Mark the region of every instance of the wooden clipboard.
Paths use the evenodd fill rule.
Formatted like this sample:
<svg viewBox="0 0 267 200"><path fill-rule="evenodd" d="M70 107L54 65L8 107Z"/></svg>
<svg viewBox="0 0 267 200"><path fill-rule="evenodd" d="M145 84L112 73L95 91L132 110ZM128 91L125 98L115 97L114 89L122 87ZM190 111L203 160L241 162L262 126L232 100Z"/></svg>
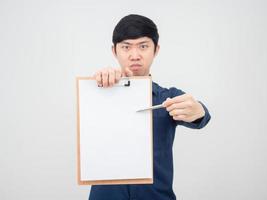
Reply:
<svg viewBox="0 0 267 200"><path fill-rule="evenodd" d="M77 95L77 147L78 185L84 185L128 184L153 184L153 137L152 110L140 113L135 112L140 108L152 106L152 81L150 76L123 78L117 85L110 88L106 88L98 87L96 81L91 77L76 77Z"/></svg>

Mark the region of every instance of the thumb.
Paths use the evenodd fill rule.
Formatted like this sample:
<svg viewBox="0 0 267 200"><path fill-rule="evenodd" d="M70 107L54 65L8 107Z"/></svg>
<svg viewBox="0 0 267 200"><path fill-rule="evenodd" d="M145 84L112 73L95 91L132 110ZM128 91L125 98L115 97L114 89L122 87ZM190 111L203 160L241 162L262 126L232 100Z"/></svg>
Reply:
<svg viewBox="0 0 267 200"><path fill-rule="evenodd" d="M133 72L129 69L127 67L123 69L123 71L122 75L126 77L130 77L133 76Z"/></svg>
<svg viewBox="0 0 267 200"><path fill-rule="evenodd" d="M162 104L165 108L166 107L170 105L170 100L172 99L168 97Z"/></svg>

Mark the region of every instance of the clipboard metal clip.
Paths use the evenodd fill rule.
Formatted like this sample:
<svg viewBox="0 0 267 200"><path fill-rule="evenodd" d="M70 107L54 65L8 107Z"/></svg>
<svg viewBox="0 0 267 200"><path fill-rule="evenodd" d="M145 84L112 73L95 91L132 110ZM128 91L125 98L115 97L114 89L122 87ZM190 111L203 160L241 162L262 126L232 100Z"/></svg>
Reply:
<svg viewBox="0 0 267 200"><path fill-rule="evenodd" d="M128 77L122 77L119 83L114 86L122 86L129 87L130 85L130 81Z"/></svg>
<svg viewBox="0 0 267 200"><path fill-rule="evenodd" d="M119 83L118 83L113 86L117 87L116 86L122 87L120 86L125 87L129 87L130 86L130 82L131 82L128 77L122 77ZM98 85L98 87L103 87L103 85Z"/></svg>
<svg viewBox="0 0 267 200"><path fill-rule="evenodd" d="M127 80L127 83L124 84L124 86L129 87L130 85L130 80Z"/></svg>

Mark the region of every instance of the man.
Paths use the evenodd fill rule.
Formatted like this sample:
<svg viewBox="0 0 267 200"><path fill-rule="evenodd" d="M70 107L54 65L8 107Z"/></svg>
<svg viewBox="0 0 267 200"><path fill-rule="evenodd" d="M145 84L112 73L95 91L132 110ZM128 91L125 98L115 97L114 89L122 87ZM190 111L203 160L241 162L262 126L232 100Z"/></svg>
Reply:
<svg viewBox="0 0 267 200"><path fill-rule="evenodd" d="M186 94L181 90L173 87L169 89L164 88L153 82L152 87L153 105L164 103L164 109L153 110L153 156L154 184L118 185L100 185L92 186L89 198L89 200L128 200L132 199L139 200L175 200L176 198L172 188L173 180L173 154L172 149L175 133L176 125L182 125L191 128L198 129L202 128L210 121L210 116L206 107L200 102L195 100L190 94ZM104 68L97 72L94 76L98 85L105 87L111 87L118 82L124 76L146 76L150 75L150 68L153 60L159 51L158 39L159 37L156 25L151 20L146 17L134 14L123 17L116 26L113 33L113 43L112 50L114 55L120 64L120 68Z"/></svg>

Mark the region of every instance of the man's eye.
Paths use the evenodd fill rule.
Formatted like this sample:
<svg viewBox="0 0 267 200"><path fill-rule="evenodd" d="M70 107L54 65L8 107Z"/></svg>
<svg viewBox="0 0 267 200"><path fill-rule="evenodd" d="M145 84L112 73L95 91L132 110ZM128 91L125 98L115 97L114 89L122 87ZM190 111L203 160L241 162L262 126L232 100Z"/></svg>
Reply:
<svg viewBox="0 0 267 200"><path fill-rule="evenodd" d="M148 45L141 45L140 47L141 49L145 49L148 48Z"/></svg>
<svg viewBox="0 0 267 200"><path fill-rule="evenodd" d="M131 47L128 46L122 46L123 49L127 50Z"/></svg>

